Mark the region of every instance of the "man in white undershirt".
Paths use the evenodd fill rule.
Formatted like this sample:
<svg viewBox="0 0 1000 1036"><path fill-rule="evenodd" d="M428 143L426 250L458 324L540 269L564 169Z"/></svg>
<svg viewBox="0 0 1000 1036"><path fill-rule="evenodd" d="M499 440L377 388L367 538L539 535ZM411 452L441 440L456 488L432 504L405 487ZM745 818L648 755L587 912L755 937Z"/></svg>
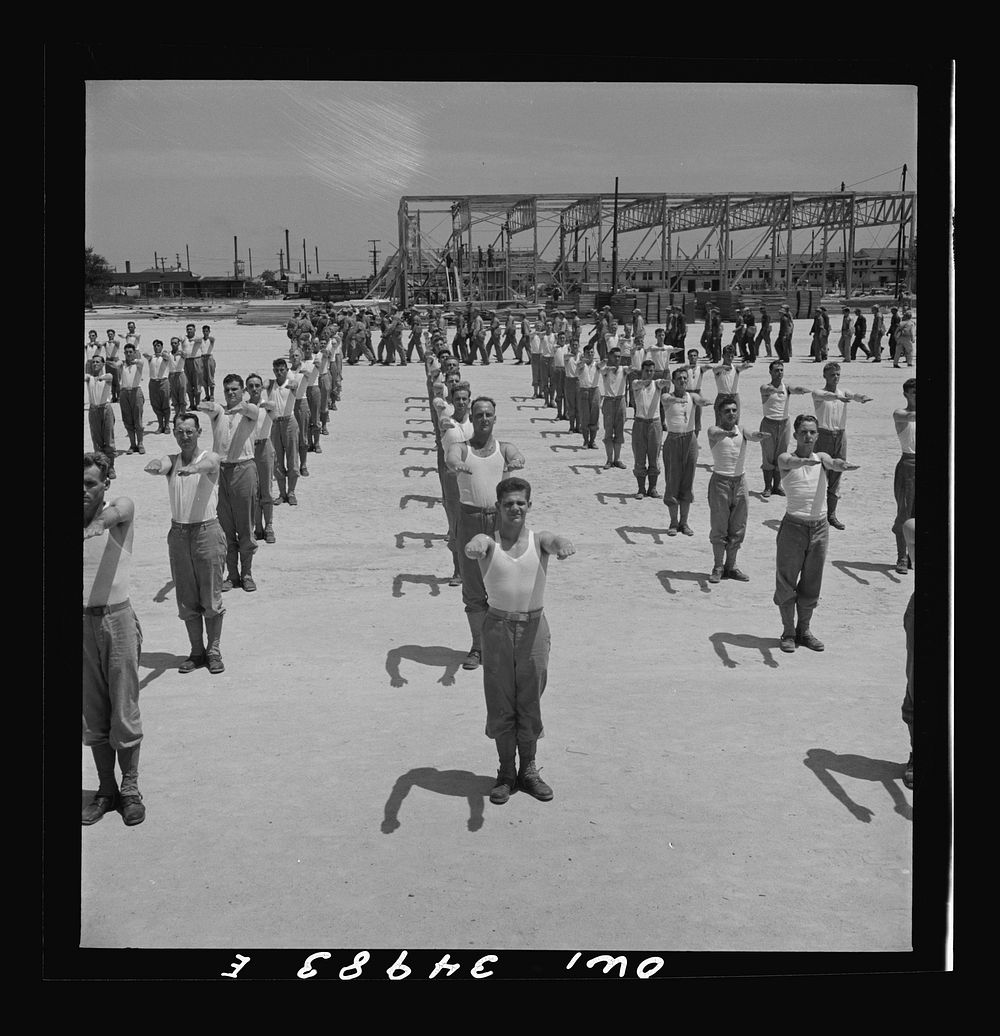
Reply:
<svg viewBox="0 0 1000 1036"><path fill-rule="evenodd" d="M172 518L168 541L168 551L179 616L185 623L191 647L190 655L178 667L178 673L186 674L206 665L212 675L224 672L220 646L224 609L222 601L223 568L226 552L226 539L217 519L217 506L220 457L212 451L199 449L200 423L198 414L193 411L181 414L175 422L174 433L181 452L150 461L145 468L146 473L166 476Z"/></svg>
<svg viewBox="0 0 1000 1036"><path fill-rule="evenodd" d="M634 406L634 415L631 433L631 442L634 460L633 473L637 481L636 499L656 496L662 440L661 392L671 390L672 384L668 379L654 379L655 368L653 359L643 359L641 367L641 376L637 378L635 370L631 371Z"/></svg>
<svg viewBox="0 0 1000 1036"><path fill-rule="evenodd" d="M906 407L895 410L893 414L895 428L902 451L894 473L894 495L897 508L896 516L892 529L896 539L897 551L896 572L901 575L907 574L909 569L904 532L904 526L909 519L915 518L915 413L916 379L911 377L903 385L903 393L906 400Z"/></svg>
<svg viewBox="0 0 1000 1036"><path fill-rule="evenodd" d="M463 553L478 567L490 598L482 629L484 688L487 712L485 735L495 741L500 764L496 783L489 797L494 804L505 804L514 790L523 790L542 801L553 799L552 788L541 779L535 760L538 739L544 734L539 702L546 686L551 633L543 610L548 558L553 554L561 561L573 555L576 549L568 537L542 531L536 535L526 526L531 504L531 485L516 476L499 482L496 487L497 524L494 534L478 533L468 542ZM515 753L519 758L519 767L515 770Z"/></svg>
<svg viewBox="0 0 1000 1036"><path fill-rule="evenodd" d="M576 365L577 381L577 427L583 438L583 445L587 448L596 449L596 438L600 412L599 389L600 371L595 362L594 345L589 341L584 347L582 358Z"/></svg>
<svg viewBox="0 0 1000 1036"><path fill-rule="evenodd" d="M465 545L478 533L492 534L496 515L493 487L510 471L524 469L524 457L512 443L495 440L493 433L496 418L496 404L490 397L476 397L471 406L473 436L466 442L457 442L450 446L445 456L447 467L457 473L460 499L458 519L458 552L462 583L463 602L472 637L472 646L463 665L464 669L475 669L481 664L481 633L487 606L487 595L478 563L465 556Z"/></svg>
<svg viewBox="0 0 1000 1036"><path fill-rule="evenodd" d="M556 421L568 420L565 413L565 357L567 345L567 335L565 330L559 330L555 335L555 344L552 356L550 374L552 389L552 396L557 412Z"/></svg>
<svg viewBox="0 0 1000 1036"><path fill-rule="evenodd" d="M442 498L447 518L448 530L447 546L453 557L453 572L448 584L452 586L458 586L462 583L458 547L458 529L460 505L460 495L457 473L448 468L444 461L445 454L455 444L469 442L474 431L469 412L471 400L471 388L468 382L462 382L457 369L448 374L449 406L439 408L439 453L440 459L439 472L442 489Z"/></svg>
<svg viewBox="0 0 1000 1036"><path fill-rule="evenodd" d="M696 391L689 391L689 369L685 366L673 369L671 375L673 390L660 396L665 412L665 437L662 450L665 485L663 501L669 510L670 520L666 535L675 536L679 532L689 536L694 535L687 521L693 497L693 482L698 453L698 447L694 429L696 408L708 405L708 400Z"/></svg>
<svg viewBox="0 0 1000 1036"><path fill-rule="evenodd" d="M124 495L106 504L105 495L110 486L109 460L102 452L84 454L83 589L83 671L82 718L83 743L90 747L100 781L94 799L82 809L82 825L90 826L112 810L119 809L127 827L141 823L146 815L137 781L139 750L143 735L139 705L139 665L143 632L130 602L129 589L133 553L134 503ZM122 776L120 793L115 777L116 754Z"/></svg>
<svg viewBox="0 0 1000 1036"><path fill-rule="evenodd" d="M112 386L111 403L119 403L120 379L120 368L122 361L124 341L118 338L117 333L114 329L107 329L107 341L103 343L106 370L113 376Z"/></svg>
<svg viewBox="0 0 1000 1036"><path fill-rule="evenodd" d="M824 646L810 631L810 619L819 601L828 542L827 501L827 473L857 470L857 466L823 452L813 452L818 440L819 430L816 418L805 413L795 416L794 427L795 451L780 454L778 463L785 492L786 513L778 530L776 545L776 587L773 601L778 606L783 625L779 648L786 652L794 652L798 645L817 651L824 651Z"/></svg>
<svg viewBox="0 0 1000 1036"><path fill-rule="evenodd" d="M276 542L273 526L273 501L271 486L274 476L275 453L271 439L272 417L276 405L263 395L263 378L254 371L247 376L246 384L249 402L259 407L254 434L254 458L258 476L258 492L254 516L254 535L258 542L262 539L270 545Z"/></svg>
<svg viewBox="0 0 1000 1036"><path fill-rule="evenodd" d="M168 358L169 370L169 392L172 409L171 424L179 414L185 411L188 405L186 366L186 359L180 338L175 336L170 339L171 352Z"/></svg>
<svg viewBox="0 0 1000 1036"><path fill-rule="evenodd" d="M908 729L910 744L910 754L902 777L905 787L912 789L914 784L913 763L914 684L915 642L914 613L915 591L910 597L904 613L903 623L906 639L906 689L901 709L901 716ZM905 548L911 561L915 566L915 518L909 518L903 525L902 531L905 539Z"/></svg>
<svg viewBox="0 0 1000 1036"><path fill-rule="evenodd" d="M712 372L716 383L716 400L727 394L733 394L737 400L737 405L741 410L741 400L738 387L740 374L754 365L749 362L734 363L736 348L731 344L723 348L723 359L721 364L712 368ZM715 420L717 426L720 421L717 404L715 410ZM741 419L740 413L737 420Z"/></svg>
<svg viewBox="0 0 1000 1036"><path fill-rule="evenodd" d="M709 481L708 498L710 513L710 540L713 550L713 568L708 582L717 583L723 578L745 582L750 579L736 567L736 558L745 536L748 512L748 498L744 476L747 443L769 438L769 432L742 431L737 422L738 404L733 394L725 394L717 402L716 411L720 416L720 422L708 429L708 439L713 458L713 473Z"/></svg>
<svg viewBox="0 0 1000 1036"><path fill-rule="evenodd" d="M181 346L184 352L185 360L185 375L187 386L188 404L189 410L195 410L201 401L204 377L202 355L203 340L195 337L196 329L195 324L186 324L185 338L181 340Z"/></svg>
<svg viewBox="0 0 1000 1036"><path fill-rule="evenodd" d="M147 363L149 374L149 394L151 406L157 419L157 434L169 433L170 409L169 378L170 370L169 357L163 353L163 341L156 338L153 342L153 354L144 353L143 356Z"/></svg>
<svg viewBox="0 0 1000 1036"><path fill-rule="evenodd" d="M555 407L554 394L554 385L552 377L552 362L555 349L555 338L550 321L546 321L543 332L539 335L539 385L540 393L546 407Z"/></svg>
<svg viewBox="0 0 1000 1036"><path fill-rule="evenodd" d="M813 390L812 397L819 430L819 437L816 445L817 451L846 461L847 455L847 438L846 434L847 404L851 402L868 403L872 398L863 394L845 392L839 389L841 366L835 361L830 361L823 366L825 384L823 390ZM830 525L842 531L845 527L836 514L839 499L840 469L831 469L827 482L827 519Z"/></svg>
<svg viewBox="0 0 1000 1036"><path fill-rule="evenodd" d="M564 404L564 417L569 423L569 432L579 432L578 417L578 390L579 382L577 373L580 360L579 351L579 338L570 340L564 355L564 377L563 382Z"/></svg>
<svg viewBox="0 0 1000 1036"><path fill-rule="evenodd" d="M131 444L126 455L135 453L144 454L143 437L143 412L145 399L142 388L142 382L145 370L144 360L137 356L135 344L129 343L124 348L124 363L120 369L119 403L123 422Z"/></svg>
<svg viewBox="0 0 1000 1036"><path fill-rule="evenodd" d="M308 478L307 455L312 449L309 440L311 416L307 389L315 385L320 372L312 358L311 347L307 344L310 356L304 357L302 350L297 347L291 353L289 378L297 378L295 392L295 415L298 429L299 475Z"/></svg>
<svg viewBox="0 0 1000 1036"><path fill-rule="evenodd" d="M202 358L203 380L205 391L205 398L209 401L214 401L216 360L214 356L214 347L215 339L211 332L210 324L202 326L201 352Z"/></svg>
<svg viewBox="0 0 1000 1036"><path fill-rule="evenodd" d="M84 372L84 381L89 397L88 419L94 452L104 455L109 460L108 478L112 480L116 478L114 463L116 454L115 445L114 415L112 405L113 375L105 370L105 357L98 353L91 357L88 372Z"/></svg>
<svg viewBox="0 0 1000 1036"><path fill-rule="evenodd" d="M621 351L616 344L609 349L607 362L599 365L598 370L600 379L598 383L604 429L603 441L606 453L605 470L613 467L626 468L625 463L621 461L620 455L624 440L624 423L626 408L626 390L628 382L627 370L621 366Z"/></svg>
<svg viewBox="0 0 1000 1036"><path fill-rule="evenodd" d="M278 497L274 503L287 503L294 506L298 503L295 491L299 477L298 442L299 433L295 414L296 390L302 375L289 374L288 362L283 356L273 360L272 368L274 376L268 383L268 398L274 404L271 433L275 456L275 474L278 490Z"/></svg>
<svg viewBox="0 0 1000 1036"><path fill-rule="evenodd" d="M762 499L768 500L772 493L783 497L784 493L780 486L780 473L777 466L777 458L789 448L790 436L788 409L790 396L794 394L806 394L811 391L804 387L789 386L783 382L784 366L783 360L777 359L769 364L771 382L760 386L763 411L763 416L759 431L769 435L761 440L762 468L764 483Z"/></svg>
<svg viewBox="0 0 1000 1036"><path fill-rule="evenodd" d="M238 586L249 592L257 590L252 574L252 561L257 548L255 533L255 514L258 498L258 475L254 452L259 406L244 400L244 381L238 374L228 374L223 381L225 406L210 400L203 401L198 408L209 415L213 431L213 450L220 458L218 517L226 538L227 550L227 576L220 587L224 593Z"/></svg>

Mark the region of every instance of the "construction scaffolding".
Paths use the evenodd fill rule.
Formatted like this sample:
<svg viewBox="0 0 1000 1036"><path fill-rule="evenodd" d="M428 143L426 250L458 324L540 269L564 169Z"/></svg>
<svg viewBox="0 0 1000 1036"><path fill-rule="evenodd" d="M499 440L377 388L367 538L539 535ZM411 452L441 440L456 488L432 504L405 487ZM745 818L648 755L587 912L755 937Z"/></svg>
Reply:
<svg viewBox="0 0 1000 1036"><path fill-rule="evenodd" d="M537 303L540 295L554 291L618 291L631 268L650 265L649 255L658 247L658 282L664 288L673 288L714 245L716 277L722 292L736 287L766 244L770 268L763 278L777 285L777 264L793 254L793 233L810 230L811 266L826 285L831 242L842 236L844 289L851 295L857 229L894 226L891 242L904 240L902 280L909 278L916 219L916 192L839 192L760 192L713 194L648 194L403 196L398 207L399 248L385 262L369 293L397 299L402 306L418 303L458 304L476 300L496 304L519 300ZM748 231L762 231L748 257L734 260L732 235ZM691 231L708 231L691 255L681 250L679 236ZM627 259L621 260L612 242L642 233ZM530 247L513 248L514 240L530 232Z"/></svg>

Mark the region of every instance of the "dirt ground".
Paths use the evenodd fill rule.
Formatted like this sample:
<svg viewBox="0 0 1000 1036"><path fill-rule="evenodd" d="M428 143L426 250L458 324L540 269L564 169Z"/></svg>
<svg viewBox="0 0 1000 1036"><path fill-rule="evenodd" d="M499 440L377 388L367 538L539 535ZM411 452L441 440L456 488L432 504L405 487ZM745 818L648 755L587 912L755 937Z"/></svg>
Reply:
<svg viewBox="0 0 1000 1036"><path fill-rule="evenodd" d="M905 683L902 617L915 577L895 574L892 477L899 450L891 416L910 371L858 362L845 368L841 387L873 396L873 402L849 407L849 459L862 468L843 477L840 512L846 531L832 530L822 598L812 624L827 651L780 653L774 591L775 534L784 500L762 501L756 445L747 480L752 494L747 539L739 561L751 582L709 585L707 440L704 434L690 521L696 536L666 538L667 510L659 499L635 500L626 425L625 470L602 471L603 450L588 451L531 396L529 367L505 364L465 368L474 390L498 400L497 435L522 449L533 490L532 526L570 535L578 553L549 567L546 607L553 643L538 761L556 796L546 804L519 792L502 808L487 801L497 767L493 743L484 736L483 672L460 669L470 641L459 589L452 586L422 367L345 367L343 400L299 490L300 506L275 508L276 545L261 544L254 565L258 593L229 592L222 642L226 673L176 673L188 647L172 591L165 541L170 517L165 481L142 472L148 458L176 450L172 437L146 433L147 456L121 456L111 494L131 496L137 511L132 599L143 628L141 785L148 811L144 825L128 829L114 813L82 832L82 947L339 947L852 951L896 951L910 948L912 794L900 782L909 747L899 710ZM288 344L283 328L242 326L215 319L218 397L225 373L264 372ZM807 361L809 321L797 321L788 384L820 387L820 368ZM741 377L746 425L758 427L765 362ZM183 332L184 316L139 321L143 345ZM91 753L82 750L83 802L97 789ZM106 313L85 319L85 331L126 324ZM791 413L812 409L809 396L796 396ZM116 413L117 447L127 448L127 435Z"/></svg>

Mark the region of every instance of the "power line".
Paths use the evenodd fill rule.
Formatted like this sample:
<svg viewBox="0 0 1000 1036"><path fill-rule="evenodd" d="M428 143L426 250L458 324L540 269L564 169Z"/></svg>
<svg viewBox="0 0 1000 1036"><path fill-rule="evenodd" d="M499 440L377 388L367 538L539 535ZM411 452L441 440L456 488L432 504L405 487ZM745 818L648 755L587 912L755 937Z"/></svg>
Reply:
<svg viewBox="0 0 1000 1036"><path fill-rule="evenodd" d="M847 185L845 189L860 185L890 174L891 173L896 172L902 169L903 165L901 165L885 172L858 182Z"/></svg>

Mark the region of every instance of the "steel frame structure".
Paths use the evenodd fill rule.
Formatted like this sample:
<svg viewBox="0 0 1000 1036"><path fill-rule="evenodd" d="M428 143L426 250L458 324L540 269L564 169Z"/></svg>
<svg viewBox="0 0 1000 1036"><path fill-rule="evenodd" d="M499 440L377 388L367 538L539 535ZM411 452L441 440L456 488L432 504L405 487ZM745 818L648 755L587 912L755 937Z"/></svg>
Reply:
<svg viewBox="0 0 1000 1036"><path fill-rule="evenodd" d="M856 228L894 225L905 230L909 243L915 239L916 192L905 192L762 192L699 194L642 193L618 195L617 235L642 230L647 232L626 265L653 233L660 241L661 283L668 284L675 271L673 234L695 230L709 230L695 257L714 235L718 235L721 288L727 290L738 281L750 260L737 273L730 269L730 235L737 231L764 230L753 255L770 235L772 282L779 235L786 236L786 255L792 254L792 231L811 229L823 232L823 261L825 266L828 240L832 233L843 232L846 246L845 287L850 294ZM420 216L425 213L450 215L452 228L444 251L431 259L439 266L445 252L461 241L472 251L472 227L485 224L498 229L497 239L507 243L502 251L509 281L511 238L532 231L535 296L537 302L539 258L559 236L559 254L555 272L567 261L567 241L578 241L580 233L597 230L597 283L604 282L605 247L614 232L614 194L518 194L514 195L474 195L402 196L398 209L399 246L397 287L401 305L408 305L408 277L412 271L426 272L420 234ZM551 233L539 249L539 231L543 234Z"/></svg>

